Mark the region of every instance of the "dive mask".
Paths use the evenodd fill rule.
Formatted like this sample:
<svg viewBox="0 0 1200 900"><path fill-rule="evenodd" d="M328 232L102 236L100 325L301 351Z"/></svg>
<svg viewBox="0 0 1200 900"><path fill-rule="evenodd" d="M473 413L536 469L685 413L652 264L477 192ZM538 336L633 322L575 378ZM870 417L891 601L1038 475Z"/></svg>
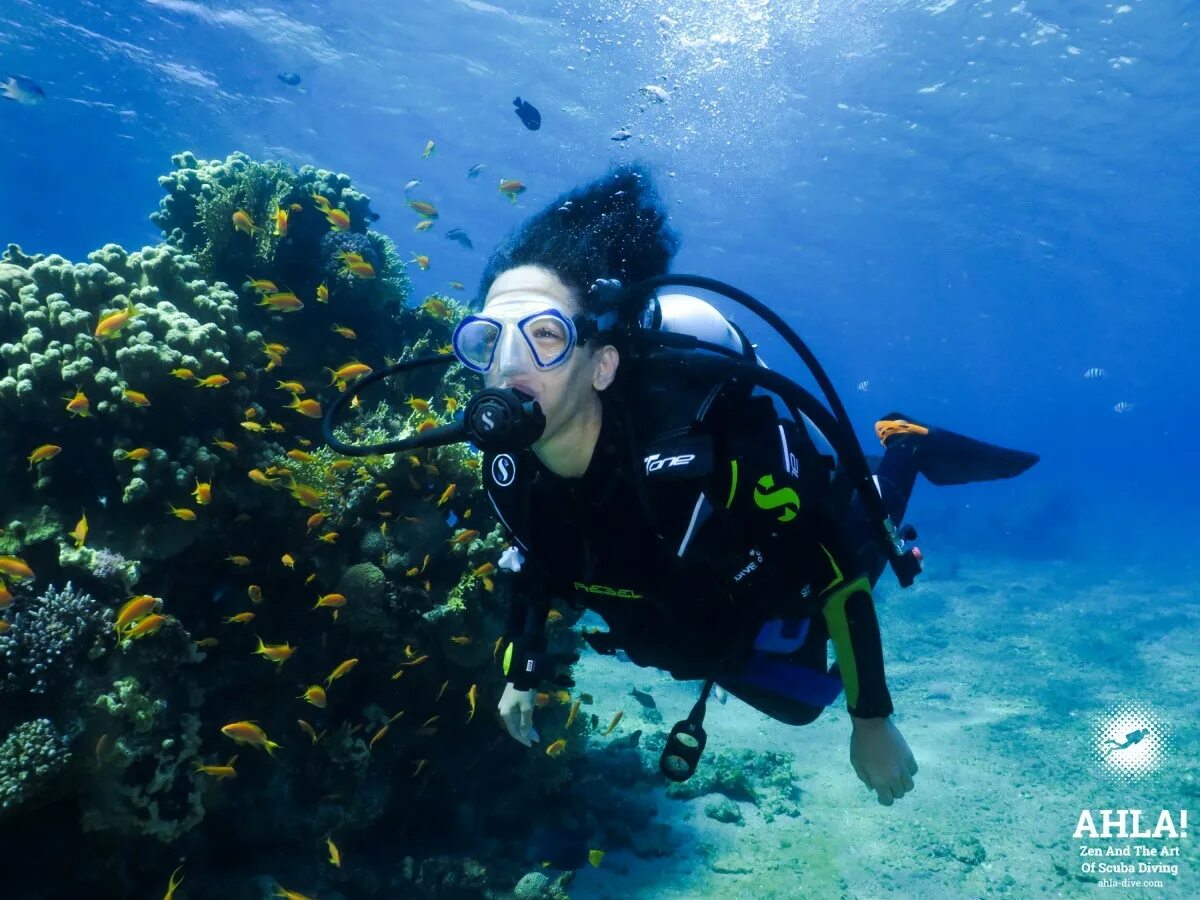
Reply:
<svg viewBox="0 0 1200 900"><path fill-rule="evenodd" d="M501 371L526 369L528 359L540 370L554 369L566 362L575 348L616 323L616 313L607 313L598 320L581 312L569 319L558 309L551 307L530 312L526 311L511 315L469 315L460 321L453 334L452 345L455 356L462 365L480 374L490 373L498 366Z"/></svg>

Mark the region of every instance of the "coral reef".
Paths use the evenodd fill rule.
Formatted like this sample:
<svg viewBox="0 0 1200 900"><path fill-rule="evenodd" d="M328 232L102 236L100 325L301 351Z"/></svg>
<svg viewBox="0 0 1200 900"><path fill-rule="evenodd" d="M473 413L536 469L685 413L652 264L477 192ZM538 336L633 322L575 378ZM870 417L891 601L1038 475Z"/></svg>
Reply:
<svg viewBox="0 0 1200 900"><path fill-rule="evenodd" d="M12 627L0 636L0 695L23 693L43 695L72 678L76 668L89 659L95 659L105 652L98 640L112 629L112 611L101 607L91 595L77 592L69 581L61 592L52 585L42 594L19 608L12 618Z"/></svg>
<svg viewBox="0 0 1200 900"><path fill-rule="evenodd" d="M146 874L172 869L170 850L217 834L249 855L277 857L284 844L306 855L331 832L347 839L382 828L411 859L396 889L475 896L517 883L525 862L488 841L496 833L520 842L531 801L569 821L567 786L587 731L560 760L529 753L504 738L493 720L503 681L493 659L504 618L505 586L493 570L505 542L479 487L480 455L465 444L387 456L344 457L323 444L318 420L352 375L336 375L351 363L369 368L445 350L459 306L437 294L412 308L406 267L389 238L369 228L376 216L346 175L233 156L205 162L183 152L160 182L167 193L153 217L165 242L132 252L110 243L78 263L9 246L0 261L0 407L12 438L0 460L7 491L0 554L37 573L6 583L0 648L1 824L36 810L63 828L137 840L139 851L102 890L144 895ZM468 373L428 368L371 389L334 427L344 442L377 443L453 420L476 386ZM387 890L369 869L340 871L328 867L307 880L318 893ZM88 878L107 869L102 842L78 840L77 893L97 889ZM234 744L223 727L251 721L277 749ZM462 796L491 797L487 810L462 814ZM236 766L236 793L210 770ZM561 724L570 705L557 700L553 717Z"/></svg>

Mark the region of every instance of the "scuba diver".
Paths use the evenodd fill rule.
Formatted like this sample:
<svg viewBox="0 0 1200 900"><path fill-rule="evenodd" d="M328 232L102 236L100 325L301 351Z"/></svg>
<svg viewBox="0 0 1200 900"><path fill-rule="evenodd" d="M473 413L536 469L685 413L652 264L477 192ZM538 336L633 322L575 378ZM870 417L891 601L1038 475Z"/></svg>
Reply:
<svg viewBox="0 0 1200 900"><path fill-rule="evenodd" d="M872 472L830 382L803 342L771 310L732 286L701 277L666 274L678 244L649 176L640 166L624 165L564 196L534 215L491 254L474 308L454 329L452 359L482 376L485 387L466 407L463 422L387 444L357 448L335 439L329 423L353 395L375 380L437 359L412 360L373 374L337 400L326 416L325 439L340 453L388 452L469 439L482 450L483 485L510 542L498 565L512 573L499 714L513 739L532 747L535 696L542 684L573 686L568 669L577 657L548 643L545 622L555 600L600 614L609 630L582 634L592 649L704 683L694 710L671 730L659 766L666 777L680 782L694 773L707 740L703 725L706 700L714 684L782 723L808 725L844 691L852 725L850 757L855 772L885 806L912 790L917 764L893 716L871 588L889 564L906 587L922 567L912 527L899 527L917 474L939 485L1013 477L1033 465L1038 456L973 440L899 413L886 414L875 426L885 452ZM766 367L741 331L694 290L722 294L759 314L801 355L827 397L829 409L801 386Z"/></svg>

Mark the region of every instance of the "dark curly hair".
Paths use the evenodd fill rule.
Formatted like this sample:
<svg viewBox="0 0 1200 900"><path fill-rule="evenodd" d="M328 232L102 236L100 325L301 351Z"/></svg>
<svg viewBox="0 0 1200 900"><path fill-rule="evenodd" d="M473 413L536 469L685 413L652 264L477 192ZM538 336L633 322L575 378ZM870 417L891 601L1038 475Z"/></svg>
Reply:
<svg viewBox="0 0 1200 900"><path fill-rule="evenodd" d="M582 310L594 314L587 289L599 278L618 278L626 285L666 273L679 244L678 236L670 225L650 172L641 164L624 164L611 169L607 174L561 196L530 218L499 244L487 262L472 308L480 309L492 284L502 272L520 265L534 265L553 271L573 293Z"/></svg>

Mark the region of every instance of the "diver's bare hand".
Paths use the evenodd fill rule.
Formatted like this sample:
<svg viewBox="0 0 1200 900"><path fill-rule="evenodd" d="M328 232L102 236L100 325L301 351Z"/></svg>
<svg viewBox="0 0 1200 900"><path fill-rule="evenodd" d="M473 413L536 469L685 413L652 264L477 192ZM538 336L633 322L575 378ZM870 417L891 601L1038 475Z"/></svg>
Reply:
<svg viewBox="0 0 1200 900"><path fill-rule="evenodd" d="M880 804L889 806L914 788L913 778L918 770L916 761L905 739L890 718L862 719L851 716L854 725L851 740L851 761L857 775L863 783L876 792Z"/></svg>
<svg viewBox="0 0 1200 900"><path fill-rule="evenodd" d="M527 747L532 747L532 742L541 739L531 725L536 694L535 690L517 690L512 683L507 683L498 704L498 710L507 730L513 738Z"/></svg>

